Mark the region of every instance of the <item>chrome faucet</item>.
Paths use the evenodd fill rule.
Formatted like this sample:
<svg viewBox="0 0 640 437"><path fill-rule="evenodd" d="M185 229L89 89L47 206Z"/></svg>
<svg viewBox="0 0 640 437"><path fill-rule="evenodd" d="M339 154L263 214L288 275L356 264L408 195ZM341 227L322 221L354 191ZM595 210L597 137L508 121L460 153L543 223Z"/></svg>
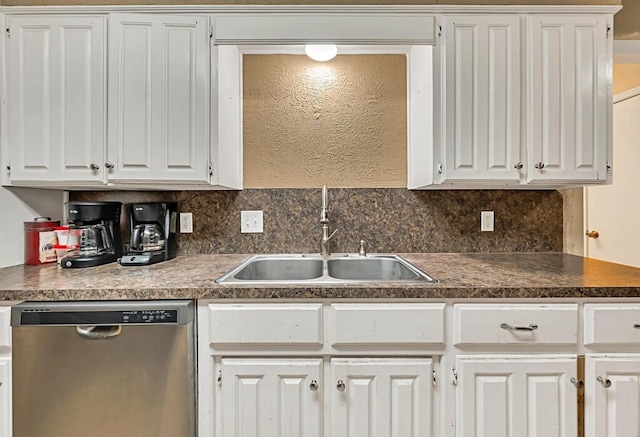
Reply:
<svg viewBox="0 0 640 437"><path fill-rule="evenodd" d="M325 184L322 189L322 206L320 214L320 222L322 226L321 252L322 256L326 256L330 255L330 240L334 237L338 230L337 228L329 235L329 221L327 209L328 197L328 190Z"/></svg>

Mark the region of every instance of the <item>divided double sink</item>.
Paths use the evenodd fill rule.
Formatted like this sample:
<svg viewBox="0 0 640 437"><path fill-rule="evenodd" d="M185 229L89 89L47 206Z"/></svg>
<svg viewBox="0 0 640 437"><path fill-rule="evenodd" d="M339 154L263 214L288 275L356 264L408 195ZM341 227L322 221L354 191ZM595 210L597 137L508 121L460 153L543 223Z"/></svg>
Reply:
<svg viewBox="0 0 640 437"><path fill-rule="evenodd" d="M400 256L392 254L374 254L363 256L348 254L336 254L325 257L313 254L284 255L255 255L244 261L222 277L216 280L217 283L250 284L327 284L379 282L426 283L437 281L411 264Z"/></svg>

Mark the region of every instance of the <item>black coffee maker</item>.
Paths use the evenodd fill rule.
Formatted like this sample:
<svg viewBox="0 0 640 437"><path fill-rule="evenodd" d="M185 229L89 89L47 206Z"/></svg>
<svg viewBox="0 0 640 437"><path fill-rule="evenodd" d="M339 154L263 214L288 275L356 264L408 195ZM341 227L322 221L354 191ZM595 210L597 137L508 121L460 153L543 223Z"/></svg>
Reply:
<svg viewBox="0 0 640 437"><path fill-rule="evenodd" d="M122 240L120 230L120 218L122 206L121 202L78 202L74 201L67 204L68 219L70 224L69 239L77 242L79 248L70 252L59 262L63 268L75 268L95 266L115 262L122 254Z"/></svg>
<svg viewBox="0 0 640 437"><path fill-rule="evenodd" d="M175 258L177 249L176 238L177 214L177 202L160 202L158 203L135 203L130 205L130 214L131 236L129 250L120 258L120 265L147 265Z"/></svg>

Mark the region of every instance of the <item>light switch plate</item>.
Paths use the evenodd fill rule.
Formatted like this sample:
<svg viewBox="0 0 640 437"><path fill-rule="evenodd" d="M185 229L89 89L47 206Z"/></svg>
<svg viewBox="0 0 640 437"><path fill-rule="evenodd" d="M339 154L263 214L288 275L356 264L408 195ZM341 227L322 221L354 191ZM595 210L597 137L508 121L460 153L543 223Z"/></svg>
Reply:
<svg viewBox="0 0 640 437"><path fill-rule="evenodd" d="M263 210L258 210L256 211L241 211L241 233L263 233Z"/></svg>
<svg viewBox="0 0 640 437"><path fill-rule="evenodd" d="M481 211L481 231L486 232L493 232L494 230L494 211Z"/></svg>

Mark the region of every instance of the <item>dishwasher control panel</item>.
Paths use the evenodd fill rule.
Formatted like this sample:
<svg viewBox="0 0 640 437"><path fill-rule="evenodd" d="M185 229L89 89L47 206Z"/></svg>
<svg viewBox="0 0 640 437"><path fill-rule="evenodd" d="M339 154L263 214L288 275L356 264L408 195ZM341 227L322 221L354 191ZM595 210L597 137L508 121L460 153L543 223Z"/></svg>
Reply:
<svg viewBox="0 0 640 437"><path fill-rule="evenodd" d="M141 311L126 311L122 312L122 323L173 323L177 322L177 311L173 310L145 310Z"/></svg>
<svg viewBox="0 0 640 437"><path fill-rule="evenodd" d="M178 310L156 310L152 309L144 310L118 311L56 311L33 309L26 309L21 314L20 321L22 326L35 325L111 325L134 324L174 324L178 322Z"/></svg>
<svg viewBox="0 0 640 437"><path fill-rule="evenodd" d="M150 325L187 325L193 323L195 319L195 300L143 300L139 301L67 301L45 302L41 301L23 302L11 307L11 327L28 326L78 326L82 325L91 326Z"/></svg>

